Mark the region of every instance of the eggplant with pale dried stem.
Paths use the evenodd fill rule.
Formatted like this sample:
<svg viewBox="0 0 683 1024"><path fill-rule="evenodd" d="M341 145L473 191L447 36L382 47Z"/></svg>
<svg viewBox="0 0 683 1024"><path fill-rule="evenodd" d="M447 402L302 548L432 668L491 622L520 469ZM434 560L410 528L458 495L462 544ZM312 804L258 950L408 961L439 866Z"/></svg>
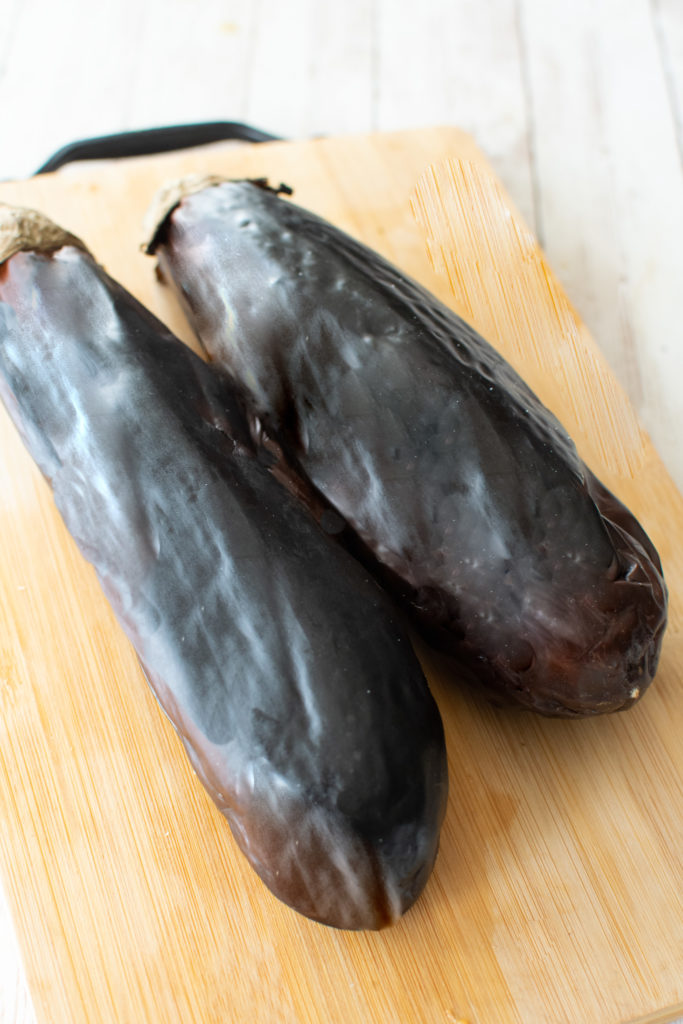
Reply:
<svg viewBox="0 0 683 1024"><path fill-rule="evenodd" d="M435 860L447 789L444 737L440 717L413 651L388 599L366 571L323 531L271 472L271 455L254 447L236 387L211 371L99 267L81 243L36 213L0 208L0 393L32 456L52 486L57 507L85 557L93 563L105 593L136 650L153 691L178 732L199 777L226 818L241 849L275 895L310 918L342 928L379 928L395 920L419 896Z"/></svg>
<svg viewBox="0 0 683 1024"><path fill-rule="evenodd" d="M208 356L249 389L254 408L294 463L355 530L380 578L408 603L432 640L449 653L495 700L558 716L598 714L629 707L642 695L655 674L666 618L666 590L657 551L633 516L584 466L566 432L500 355L447 307L372 251L259 182L195 179L173 185L154 203L154 226L148 251L157 253L161 275L173 281Z"/></svg>

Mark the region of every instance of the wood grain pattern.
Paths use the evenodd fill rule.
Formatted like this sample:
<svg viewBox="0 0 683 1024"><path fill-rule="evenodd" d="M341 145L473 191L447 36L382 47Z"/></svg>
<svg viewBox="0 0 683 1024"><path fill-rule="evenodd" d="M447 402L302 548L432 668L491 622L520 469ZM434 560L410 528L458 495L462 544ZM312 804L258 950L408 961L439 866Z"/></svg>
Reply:
<svg viewBox="0 0 683 1024"><path fill-rule="evenodd" d="M627 714L582 722L552 721L489 708L455 685L434 653L420 650L446 724L452 793L435 873L420 903L396 927L379 934L343 934L310 923L274 901L237 852L226 828L186 763L179 743L149 694L129 645L54 509L50 494L3 413L0 419L0 572L5 599L0 636L0 813L6 824L0 857L39 1024L153 1024L165 1020L301 1024L418 1021L478 1024L555 1024L577 1020L603 1024L632 1020L683 1001L682 811L681 766L683 621L683 501L527 230L469 139L453 129L232 149L219 146L178 156L77 168L44 179L0 186L0 199L37 206L84 238L114 275L186 338L190 336L172 297L154 278L152 262L135 251L143 211L153 190L167 178L194 170L268 176L295 184L296 198L380 250L462 312L511 358L572 430L593 466L642 519L660 549L671 590L671 623L657 680L644 701Z"/></svg>

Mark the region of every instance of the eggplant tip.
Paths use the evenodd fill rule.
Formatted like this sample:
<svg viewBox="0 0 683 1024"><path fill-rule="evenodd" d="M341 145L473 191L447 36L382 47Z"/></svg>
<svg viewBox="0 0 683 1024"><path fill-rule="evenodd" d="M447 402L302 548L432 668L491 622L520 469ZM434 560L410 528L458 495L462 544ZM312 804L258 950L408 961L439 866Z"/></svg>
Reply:
<svg viewBox="0 0 683 1024"><path fill-rule="evenodd" d="M291 196L295 192L292 187L283 182L278 185L271 185L266 177L247 179L235 179L213 174L193 174L169 181L162 185L154 196L143 218L142 228L143 240L140 245L142 252L148 255L154 255L164 226L167 220L185 197L210 187L218 186L233 180L243 180L254 186L277 195Z"/></svg>
<svg viewBox="0 0 683 1024"><path fill-rule="evenodd" d="M140 245L140 249L147 255L154 255L160 234L167 219L186 196L203 190L208 187L219 185L228 179L217 175L207 174L195 174L168 181L161 186L153 197L144 215L142 225L143 240Z"/></svg>

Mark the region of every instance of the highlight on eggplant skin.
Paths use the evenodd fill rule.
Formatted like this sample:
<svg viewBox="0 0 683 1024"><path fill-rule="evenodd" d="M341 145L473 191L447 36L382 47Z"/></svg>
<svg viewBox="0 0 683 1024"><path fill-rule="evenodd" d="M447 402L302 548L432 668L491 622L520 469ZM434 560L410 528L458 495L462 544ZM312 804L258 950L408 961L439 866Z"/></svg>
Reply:
<svg viewBox="0 0 683 1024"><path fill-rule="evenodd" d="M156 221L147 251L156 253L161 274L175 289L210 359L249 389L253 406L287 455L356 532L379 579L407 604L430 641L447 652L494 701L556 716L590 715L630 708L644 693L656 671L667 614L667 594L658 554L638 522L583 465L568 434L501 356L462 319L381 257L320 218L254 182L209 180L174 184L153 208Z"/></svg>
<svg viewBox="0 0 683 1024"><path fill-rule="evenodd" d="M105 272L69 236L41 235L42 216L0 208L0 393L29 450L52 487L57 507L84 556L93 563L104 591L137 652L150 685L181 738L192 763L252 866L277 897L314 920L339 928L378 929L396 920L419 897L434 863L448 790L443 726L416 657L387 597L361 566L327 536L270 472L269 459L253 445L238 391L213 372ZM21 242L2 250L7 234Z"/></svg>

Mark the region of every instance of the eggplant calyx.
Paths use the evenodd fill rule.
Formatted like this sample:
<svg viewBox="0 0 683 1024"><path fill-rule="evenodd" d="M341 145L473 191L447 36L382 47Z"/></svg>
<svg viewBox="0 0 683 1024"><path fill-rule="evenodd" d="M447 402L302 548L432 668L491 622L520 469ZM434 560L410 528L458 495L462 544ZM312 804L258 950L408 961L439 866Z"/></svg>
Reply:
<svg viewBox="0 0 683 1024"><path fill-rule="evenodd" d="M0 264L4 263L17 253L22 251L53 252L65 246L74 246L88 252L87 247L84 242L55 223L42 213L36 210L0 203Z"/></svg>

